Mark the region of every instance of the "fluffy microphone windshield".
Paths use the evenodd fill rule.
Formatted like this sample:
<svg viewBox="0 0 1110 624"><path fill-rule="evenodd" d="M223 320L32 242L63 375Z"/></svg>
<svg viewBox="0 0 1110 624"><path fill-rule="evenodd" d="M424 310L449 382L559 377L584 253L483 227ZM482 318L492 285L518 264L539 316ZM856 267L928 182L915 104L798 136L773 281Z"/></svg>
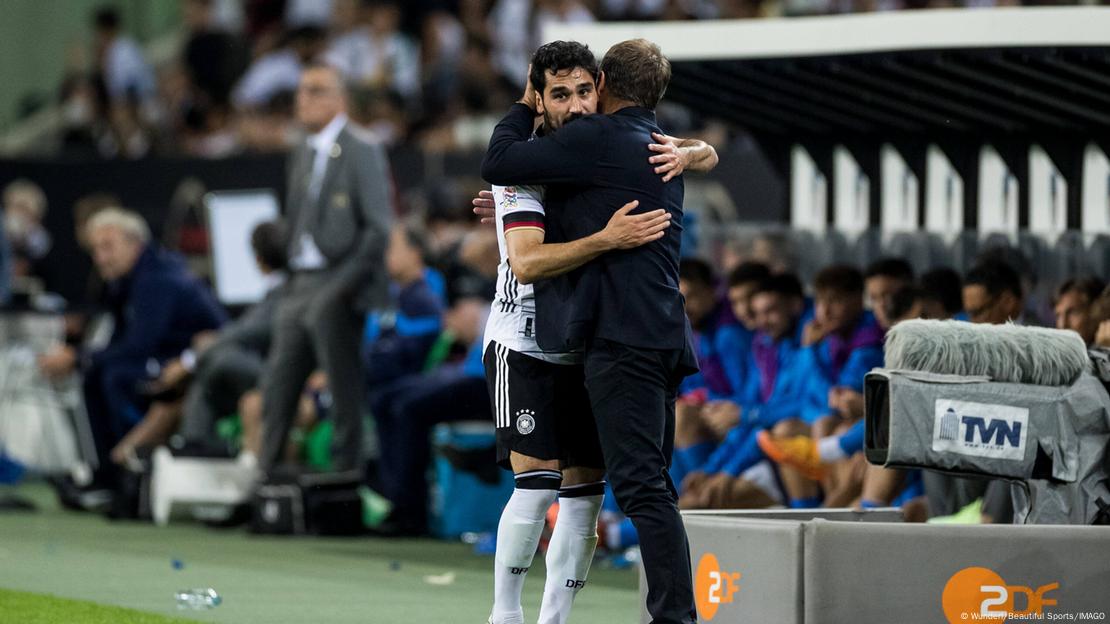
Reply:
<svg viewBox="0 0 1110 624"><path fill-rule="evenodd" d="M895 370L909 370L965 376L988 376L995 381L1052 386L1071 385L1084 371L1091 369L1091 361L1083 341L1077 333L1071 331L1010 325L974 324L960 321L910 320L898 324L887 333L885 343L885 368Z"/></svg>

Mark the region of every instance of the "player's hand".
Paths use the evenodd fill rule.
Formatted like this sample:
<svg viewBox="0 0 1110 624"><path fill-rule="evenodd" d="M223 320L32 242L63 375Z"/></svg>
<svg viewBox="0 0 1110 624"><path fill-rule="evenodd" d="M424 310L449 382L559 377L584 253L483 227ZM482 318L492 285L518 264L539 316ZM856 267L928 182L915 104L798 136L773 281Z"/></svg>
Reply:
<svg viewBox="0 0 1110 624"><path fill-rule="evenodd" d="M828 334L828 329L821 326L816 319L811 319L803 329L802 342L802 346L810 346L822 340Z"/></svg>
<svg viewBox="0 0 1110 624"><path fill-rule="evenodd" d="M481 224L494 224L496 220L495 217L495 205L493 193L487 190L483 190L479 192L478 196L472 199L473 212L480 217Z"/></svg>
<svg viewBox="0 0 1110 624"><path fill-rule="evenodd" d="M532 68L531 64L529 64L526 79L526 85L524 93L522 97L518 102L524 104L532 110L535 115L536 111L536 104L537 96L530 79Z"/></svg>
<svg viewBox="0 0 1110 624"><path fill-rule="evenodd" d="M734 477L726 473L718 473L709 477L703 488L703 496L705 497L706 507L712 509L722 509L728 507L728 503L732 489Z"/></svg>
<svg viewBox="0 0 1110 624"><path fill-rule="evenodd" d="M639 202L635 200L626 204L616 211L605 228L601 233L607 244L607 249L631 249L659 239L664 235L665 231L670 225L671 216L666 210L660 209L640 214L630 215L631 211L638 207Z"/></svg>
<svg viewBox="0 0 1110 624"><path fill-rule="evenodd" d="M689 473L688 473L681 483L680 489L684 492L698 491L709 476L705 473L700 471L694 471Z"/></svg>
<svg viewBox="0 0 1110 624"><path fill-rule="evenodd" d="M739 405L731 401L716 401L707 405L703 413L703 418L705 423L718 439L724 439L732 428L740 423L741 409Z"/></svg>
<svg viewBox="0 0 1110 624"><path fill-rule="evenodd" d="M653 171L657 174L663 175L663 182L667 182L677 176L682 174L689 165L689 157L686 151L678 147L673 137L658 133L652 133L652 137L657 143L649 144L648 149L656 154L648 159L650 163L657 165Z"/></svg>

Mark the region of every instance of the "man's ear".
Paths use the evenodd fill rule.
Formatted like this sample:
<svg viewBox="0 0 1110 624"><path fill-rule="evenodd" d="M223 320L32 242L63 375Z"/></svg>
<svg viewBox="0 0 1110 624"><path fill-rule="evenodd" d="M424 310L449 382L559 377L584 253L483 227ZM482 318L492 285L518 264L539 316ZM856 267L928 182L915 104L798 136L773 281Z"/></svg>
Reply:
<svg viewBox="0 0 1110 624"><path fill-rule="evenodd" d="M536 99L536 115L542 116L545 111L544 102L542 94L537 94Z"/></svg>
<svg viewBox="0 0 1110 624"><path fill-rule="evenodd" d="M597 83L597 91L599 96L600 96L605 87L605 79L606 77L604 71L599 71Z"/></svg>

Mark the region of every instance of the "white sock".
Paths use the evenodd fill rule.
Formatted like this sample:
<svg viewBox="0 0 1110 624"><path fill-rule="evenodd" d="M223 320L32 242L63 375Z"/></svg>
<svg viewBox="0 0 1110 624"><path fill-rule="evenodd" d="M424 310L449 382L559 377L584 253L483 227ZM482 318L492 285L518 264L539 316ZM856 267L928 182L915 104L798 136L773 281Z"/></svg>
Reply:
<svg viewBox="0 0 1110 624"><path fill-rule="evenodd" d="M559 515L549 545L546 558L547 576L539 618L539 624L564 624L568 619L575 596L584 586L598 540L596 529L603 498L604 482L599 482L562 489L560 493Z"/></svg>
<svg viewBox="0 0 1110 624"><path fill-rule="evenodd" d="M846 459L847 455L840 446L840 436L830 436L817 440L818 455L824 463L830 463L841 460Z"/></svg>
<svg viewBox="0 0 1110 624"><path fill-rule="evenodd" d="M494 602L490 621L494 624L523 624L523 611L521 605L521 596L526 574L531 565L544 527L546 512L555 500L562 475L559 471L542 470L523 473L516 476L516 488L503 511L499 522L496 543L494 583Z"/></svg>

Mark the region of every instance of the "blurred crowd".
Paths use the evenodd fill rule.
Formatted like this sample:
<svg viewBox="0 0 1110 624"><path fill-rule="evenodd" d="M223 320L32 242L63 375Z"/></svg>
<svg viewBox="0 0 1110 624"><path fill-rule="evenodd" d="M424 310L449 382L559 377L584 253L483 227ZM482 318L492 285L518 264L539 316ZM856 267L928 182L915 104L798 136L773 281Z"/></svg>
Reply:
<svg viewBox="0 0 1110 624"><path fill-rule="evenodd" d="M91 16L92 47L77 46L69 52L66 77L60 89L63 153L131 158L160 153L215 158L245 152L287 150L297 139L292 119L293 95L301 68L319 59L340 67L352 87L352 117L391 145L410 141L433 152L484 147L499 111L517 97L531 51L537 47L545 24L625 20L671 20L753 18L954 6L978 7L1021 3L1012 0L423 0L181 0L183 36L177 53L155 64L143 47L125 32L119 11L105 7ZM670 110L667 127L685 136L702 124L685 111Z"/></svg>

